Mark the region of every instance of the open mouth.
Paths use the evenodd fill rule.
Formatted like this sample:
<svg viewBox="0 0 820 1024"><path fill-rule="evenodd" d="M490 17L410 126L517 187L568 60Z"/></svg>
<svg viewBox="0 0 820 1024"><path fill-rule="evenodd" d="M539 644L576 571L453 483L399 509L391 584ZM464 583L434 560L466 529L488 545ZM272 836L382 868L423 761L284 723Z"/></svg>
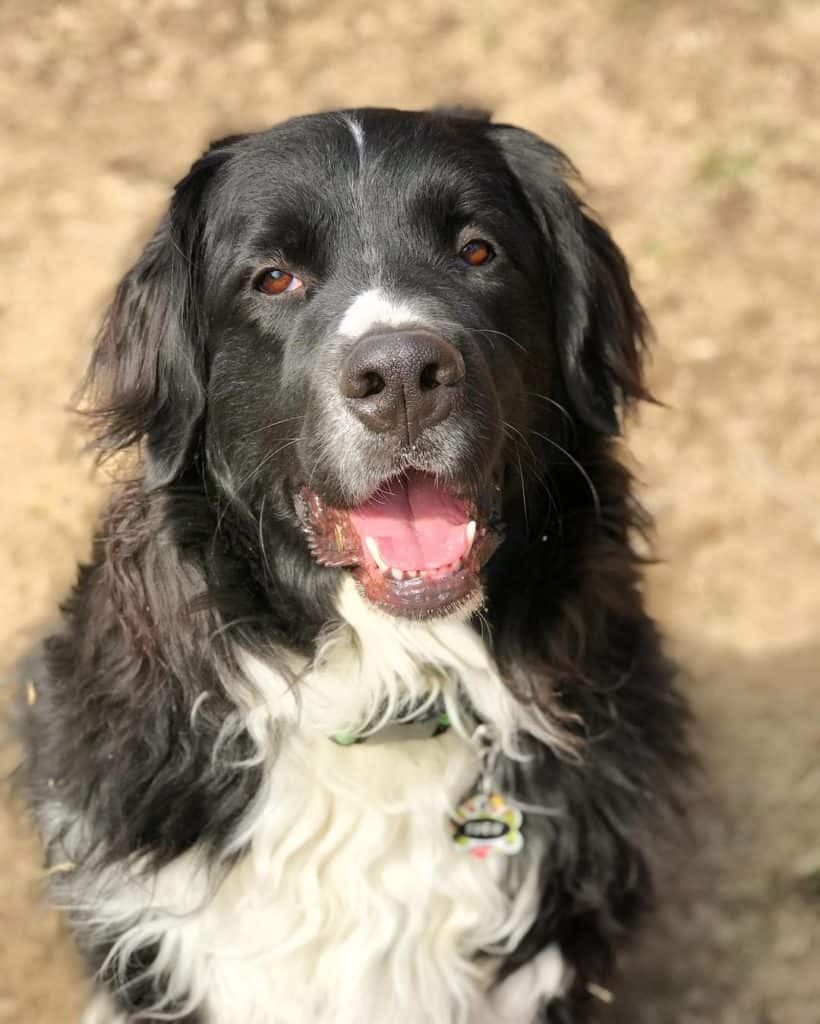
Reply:
<svg viewBox="0 0 820 1024"><path fill-rule="evenodd" d="M304 486L297 502L312 554L320 565L350 568L369 600L392 614L421 618L451 613L481 592L480 570L500 540L498 532L475 502L459 497L429 474L413 470L390 479L366 502L351 509L340 509L325 505L316 493Z"/></svg>

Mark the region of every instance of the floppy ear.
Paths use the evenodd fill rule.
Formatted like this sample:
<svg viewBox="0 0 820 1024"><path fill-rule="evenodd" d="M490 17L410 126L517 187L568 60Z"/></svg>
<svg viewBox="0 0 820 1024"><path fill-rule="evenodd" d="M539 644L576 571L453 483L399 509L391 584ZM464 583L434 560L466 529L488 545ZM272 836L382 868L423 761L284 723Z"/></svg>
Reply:
<svg viewBox="0 0 820 1024"><path fill-rule="evenodd" d="M205 368L203 319L197 295L203 237L203 198L217 167L227 158L223 143L216 143L177 186L169 210L136 264L121 281L99 332L84 385L94 423L98 449L102 457L141 441L144 445L146 482L150 488L161 487L178 477L190 459L205 403Z"/></svg>
<svg viewBox="0 0 820 1024"><path fill-rule="evenodd" d="M550 251L546 254L554 334L559 350L566 387L580 417L592 428L611 435L620 431L620 415L634 399L652 399L643 382L642 362L650 329L644 311L633 290L625 259L604 227L597 222L567 182L576 172L563 153L527 131L500 124L489 128L520 185Z"/></svg>

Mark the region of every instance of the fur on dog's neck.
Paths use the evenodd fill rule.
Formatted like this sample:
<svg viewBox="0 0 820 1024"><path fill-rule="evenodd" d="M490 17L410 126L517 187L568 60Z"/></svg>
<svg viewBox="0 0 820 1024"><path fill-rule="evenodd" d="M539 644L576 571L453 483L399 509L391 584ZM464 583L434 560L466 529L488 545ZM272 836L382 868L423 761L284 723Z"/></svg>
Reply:
<svg viewBox="0 0 820 1024"><path fill-rule="evenodd" d="M573 978L555 945L548 948L549 971L540 960L524 995L520 980L496 993L493 984L500 961L519 947L538 913L538 866L546 844L541 817L520 855L484 863L453 847L447 820L467 790L475 786L481 758L460 715L463 699L495 727L509 757L523 763L531 756L520 744L524 733L552 742L549 719L520 705L506 688L482 638L465 621L403 622L374 611L350 580L339 591L339 623L323 636L314 659L236 651L240 675L227 681L239 709L211 754L219 761L232 746L231 730L243 729L256 743L251 762L261 770L259 789L214 864L196 846L153 874L147 887L116 863L86 880L85 901L105 907L87 926L101 943L115 935L103 971L126 974L133 948L157 948L158 954L145 976L162 993L164 963L173 964L166 991L184 993L184 1006L161 995L151 1010L175 1014L202 1003L218 1021L256 1020L276 993L278 1022L312 1019L346 1024L381 1019L385 1012L416 1024L429 1020L503 1022L534 1013L539 1002L559 995ZM402 706L440 695L453 718L453 731L434 740L388 746L340 748L329 737L330 732L399 713ZM228 916L234 925L231 956L206 961L202 953L216 947ZM384 948L392 950L389 983L385 980ZM517 1007L503 1015L504 998Z"/></svg>
<svg viewBox="0 0 820 1024"><path fill-rule="evenodd" d="M526 733L553 747L567 748L567 739L544 707L519 703L507 688L481 635L462 617L419 623L393 618L372 607L350 578L341 586L338 603L340 621L322 635L312 660L287 658L288 676L282 677L280 664L245 650L238 656L259 697L276 719L325 736L369 733L413 712L420 713L436 701L442 701L453 727L467 740L474 727L468 708L481 720L492 723L504 753L513 758L521 757L520 735Z"/></svg>

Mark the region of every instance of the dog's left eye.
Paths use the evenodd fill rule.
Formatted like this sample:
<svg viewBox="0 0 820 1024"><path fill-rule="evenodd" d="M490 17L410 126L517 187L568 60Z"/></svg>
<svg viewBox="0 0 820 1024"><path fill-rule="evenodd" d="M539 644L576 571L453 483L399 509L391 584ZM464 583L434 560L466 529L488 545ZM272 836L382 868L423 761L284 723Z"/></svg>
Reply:
<svg viewBox="0 0 820 1024"><path fill-rule="evenodd" d="M495 253L490 243L483 239L478 238L469 240L459 251L459 257L467 266L476 267L486 264L494 258Z"/></svg>
<svg viewBox="0 0 820 1024"><path fill-rule="evenodd" d="M276 296L289 292L295 291L303 287L303 282L292 273L276 268L267 268L256 277L254 285L257 290L267 295Z"/></svg>

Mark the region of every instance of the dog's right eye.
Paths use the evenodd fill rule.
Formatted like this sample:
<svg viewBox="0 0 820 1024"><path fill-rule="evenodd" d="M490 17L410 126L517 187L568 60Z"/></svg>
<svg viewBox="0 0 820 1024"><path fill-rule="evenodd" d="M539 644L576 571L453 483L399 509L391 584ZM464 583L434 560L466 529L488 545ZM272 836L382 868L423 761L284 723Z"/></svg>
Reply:
<svg viewBox="0 0 820 1024"><path fill-rule="evenodd" d="M276 296L295 291L303 287L303 282L293 274L278 268L268 268L258 274L254 282L254 287L265 295Z"/></svg>
<svg viewBox="0 0 820 1024"><path fill-rule="evenodd" d="M467 242L461 249L459 253L459 257L464 264L471 267L476 267L481 266L491 261L494 257L495 253L490 243L478 237Z"/></svg>

